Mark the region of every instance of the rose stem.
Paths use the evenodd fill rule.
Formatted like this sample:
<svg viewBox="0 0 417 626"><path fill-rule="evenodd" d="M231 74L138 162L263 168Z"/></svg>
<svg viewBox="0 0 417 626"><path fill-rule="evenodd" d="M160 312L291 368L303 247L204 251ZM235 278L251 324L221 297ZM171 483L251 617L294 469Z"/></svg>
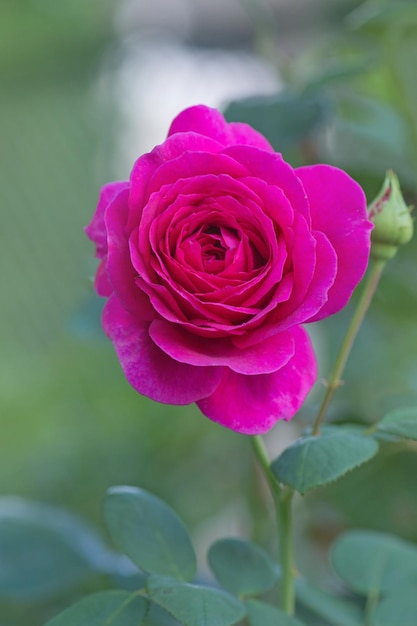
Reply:
<svg viewBox="0 0 417 626"><path fill-rule="evenodd" d="M270 467L270 463L263 439L259 434L251 437L253 448L258 461L262 469L265 478L268 484L273 498L275 513L278 525L280 557L282 572L282 576L280 592L280 602L282 610L290 615L294 614L295 597L294 586L293 548L292 529L292 514L291 505L294 491L286 487L281 488Z"/></svg>
<svg viewBox="0 0 417 626"><path fill-rule="evenodd" d="M318 435L326 412L335 391L341 384L341 377L357 334L371 302L386 262L386 260L377 260L373 261L366 278L362 293L340 349L336 360L327 383L325 393L315 421L312 433L314 435Z"/></svg>

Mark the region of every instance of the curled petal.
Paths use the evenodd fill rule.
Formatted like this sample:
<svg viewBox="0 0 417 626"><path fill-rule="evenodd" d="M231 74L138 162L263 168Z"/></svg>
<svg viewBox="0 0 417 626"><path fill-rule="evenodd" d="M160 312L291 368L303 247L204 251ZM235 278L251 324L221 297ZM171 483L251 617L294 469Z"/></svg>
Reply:
<svg viewBox="0 0 417 626"><path fill-rule="evenodd" d="M211 339L193 335L177 326L161 320L155 320L150 327L150 335L154 341L164 352L177 361L197 366L226 366L239 374L253 375L271 373L284 366L294 356L294 329L274 336L267 341L242 350L234 346L229 339Z"/></svg>
<svg viewBox="0 0 417 626"><path fill-rule="evenodd" d="M130 204L135 220L139 214L137 210L144 204L152 191L159 186L158 181L152 185L154 175L164 163L170 163L185 153L193 152L210 153L218 153L222 148L222 144L214 139L208 137L204 137L193 132L188 133L180 133L168 138L165 142L157 146L149 153L147 153L137 159L133 167L130 177ZM182 176L186 175L184 170ZM166 179L162 182L166 183Z"/></svg>
<svg viewBox="0 0 417 626"><path fill-rule="evenodd" d="M168 404L181 405L192 403L212 393L219 383L222 373L222 368L210 367L196 367L173 360L152 341L149 335L149 323L138 321L122 307L116 297L112 296L108 301L103 312L103 326L106 333L114 344L115 350L128 382L140 393L156 401Z"/></svg>
<svg viewBox="0 0 417 626"><path fill-rule="evenodd" d="M251 176L257 177L271 185L279 187L284 193L286 197L297 212L303 215L304 219L310 224L310 216L308 199L304 188L292 167L284 161L281 155L277 153L270 153L251 146L239 146L233 145L224 149L222 153L234 159L246 167Z"/></svg>
<svg viewBox="0 0 417 626"><path fill-rule="evenodd" d="M231 145L251 145L270 152L274 152L272 147L265 137L248 125L241 123L227 123L221 113L215 109L202 105L197 105L187 109L179 114L173 121L169 130L168 137L178 133L182 133L195 132L214 139L226 146Z"/></svg>
<svg viewBox="0 0 417 626"><path fill-rule="evenodd" d="M109 297L113 293L113 289L108 279L107 272L107 259L103 258L100 263L97 269L94 284L96 290L98 295L104 297Z"/></svg>
<svg viewBox="0 0 417 626"><path fill-rule="evenodd" d="M369 256L371 223L367 218L366 200L363 190L350 176L340 169L327 165L313 165L315 166L302 167L295 170L305 189L309 199L313 229L320 231L325 234L335 250L337 257L337 272L333 285L329 291L327 301L319 311L308 319L309 322L321 319L338 311L346 305L354 289L366 271Z"/></svg>
<svg viewBox="0 0 417 626"><path fill-rule="evenodd" d="M97 207L94 215L90 223L86 226L84 230L87 235L96 245L96 256L99 258L103 258L107 252L107 230L105 224L104 218L106 210L119 194L128 188L129 184L128 182L113 182L105 185L101 188Z"/></svg>
<svg viewBox="0 0 417 626"><path fill-rule="evenodd" d="M294 416L302 404L315 381L317 372L315 356L307 333L300 326L292 330L295 342L295 353L285 366L274 373L251 376L247 376L225 369L220 383L212 395L196 403L200 409L207 417L220 424L237 432L253 435L265 433L279 420L289 420Z"/></svg>

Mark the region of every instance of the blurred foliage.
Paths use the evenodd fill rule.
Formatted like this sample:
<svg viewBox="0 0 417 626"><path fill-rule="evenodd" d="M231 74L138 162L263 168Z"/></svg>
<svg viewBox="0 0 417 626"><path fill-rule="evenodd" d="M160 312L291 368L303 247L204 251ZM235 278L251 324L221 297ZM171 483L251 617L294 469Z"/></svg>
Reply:
<svg viewBox="0 0 417 626"><path fill-rule="evenodd" d="M417 96L415 74L417 59L417 4L412 1L397 2L369 0L347 15L342 28L322 38L318 44L292 60L285 67L287 87L275 96L259 97L234 102L226 109L226 116L250 123L263 132L269 126L268 138L294 164L329 162L348 170L362 185L370 202L381 185L385 169L393 168L398 172L408 204L417 204ZM390 409L414 404L417 398L416 323L417 299L417 250L413 241L388 265L367 319L361 330L345 373L346 386L339 389L331 407L330 418L336 422L355 421L362 423L374 422ZM417 470L416 448L414 444L401 445L386 443L380 456L336 484L308 497L308 505L321 512L324 498L339 511L339 522L396 532L417 541L417 495L413 478ZM321 375L324 380L335 357L355 304L355 297L347 309L333 318L317 324L314 330L319 343ZM323 103L303 116L300 125L299 112L309 101ZM317 528L309 531L323 533L323 520L318 513ZM328 529L329 537L336 531L333 517ZM312 411L306 407L303 412L307 420ZM271 23L265 31L265 37L271 36Z"/></svg>
<svg viewBox="0 0 417 626"><path fill-rule="evenodd" d="M137 484L162 496L180 512L195 534L216 533L218 520L229 523L232 506L242 534L252 534L270 547L265 533L268 522L263 493L255 479L247 440L202 418L195 407L176 408L158 405L138 396L125 381L111 347L99 330L100 305L87 278L94 271L91 246L82 234L110 166L103 154L114 141L114 126L109 123L109 99L96 88L101 63L112 43L111 2L102 0L3 0L0 9L0 74L5 87L0 98L0 200L2 224L0 254L3 294L0 312L0 386L2 429L0 464L0 487L2 494L14 494L71 509L99 525L102 495L112 484ZM409 203L417 203L417 10L414 0L393 2L367 2L342 20L342 7L359 3L332 3L322 8L334 16L333 30L295 58L281 57L278 38L267 48L270 59L272 49L287 83L285 91L267 99L258 96L229 105L228 117L246 120L261 129L294 165L324 161L344 167L361 183L371 201L389 167L397 171ZM417 254L414 242L400 252L388 266L345 373L346 385L338 391L329 416L334 422L372 423L391 409L417 404ZM375 459L334 484L308 495L303 502L311 517L298 528L299 566L309 572L325 567L310 544L325 548L344 526L360 526L397 534L417 542L416 444L386 442ZM0 626L17 626L39 626L81 594L78 590L34 605L1 601ZM312 328L319 357L322 379L326 377L355 302L344 311ZM321 389L319 383L297 422L309 424ZM84 592L103 588L102 580L87 583ZM242 505L239 494L246 489L252 510ZM271 435L271 445L284 433L280 424Z"/></svg>
<svg viewBox="0 0 417 626"><path fill-rule="evenodd" d="M0 74L11 81L27 81L60 76L67 80L72 71L78 78L83 71L91 65L91 60L102 51L103 45L107 43L110 35L110 0L73 0L63 3L52 0L2 0L0 12Z"/></svg>

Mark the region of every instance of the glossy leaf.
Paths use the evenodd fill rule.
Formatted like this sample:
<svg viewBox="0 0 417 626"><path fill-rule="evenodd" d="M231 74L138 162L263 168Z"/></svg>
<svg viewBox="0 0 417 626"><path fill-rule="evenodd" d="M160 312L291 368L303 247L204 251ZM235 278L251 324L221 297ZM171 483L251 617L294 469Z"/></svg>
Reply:
<svg viewBox="0 0 417 626"><path fill-rule="evenodd" d="M107 548L93 530L73 516L60 509L12 497L0 498L0 598L22 602L45 598L67 590L95 572L109 572L115 567L117 559Z"/></svg>
<svg viewBox="0 0 417 626"><path fill-rule="evenodd" d="M138 626L146 614L149 602L144 598L140 598L135 594L123 591L107 591L94 594L85 598L68 608L48 622L45 626Z"/></svg>
<svg viewBox="0 0 417 626"><path fill-rule="evenodd" d="M173 510L161 500L148 492L134 487L117 487L110 489L106 497L104 510L106 523L112 537L119 549L129 556L133 562L145 572L170 576L183 580L190 580L195 575L196 567L196 557L186 528Z"/></svg>
<svg viewBox="0 0 417 626"><path fill-rule="evenodd" d="M386 433L400 437L417 440L417 410L416 406L411 408L406 408L393 411L384 416L381 421L377 425L377 432L381 432Z"/></svg>
<svg viewBox="0 0 417 626"><path fill-rule="evenodd" d="M246 602L246 604L248 615L249 626L305 626L302 622L279 609L269 604L255 600L250 600Z"/></svg>
<svg viewBox="0 0 417 626"><path fill-rule="evenodd" d="M298 578L296 581L296 592L297 600L315 614L330 622L334 626L363 626L363 616L358 607L350 603L346 600L337 596L315 587L305 580Z"/></svg>
<svg viewBox="0 0 417 626"><path fill-rule="evenodd" d="M158 576L150 576L147 585L148 592L151 600L166 610L185 626L231 626L243 618L247 612L244 605L227 593L217 589L183 583L171 578Z"/></svg>
<svg viewBox="0 0 417 626"><path fill-rule="evenodd" d="M414 545L393 536L386 534L369 531L349 531L337 539L331 550L331 560L334 568L338 574L354 591L366 595L376 595L381 592L388 591L394 586L400 585L411 576L417 576L417 549Z"/></svg>
<svg viewBox="0 0 417 626"><path fill-rule="evenodd" d="M211 546L208 555L208 560L211 568L221 586L239 596L260 594L268 590L277 582L279 575L279 568L260 547L252 543L240 539L226 538L218 541Z"/></svg>
<svg viewBox="0 0 417 626"><path fill-rule="evenodd" d="M300 439L290 446L272 463L271 468L278 480L303 494L314 488L325 485L335 480L373 457L378 449L378 445L373 439L340 429L339 432L331 431L319 436L309 436Z"/></svg>

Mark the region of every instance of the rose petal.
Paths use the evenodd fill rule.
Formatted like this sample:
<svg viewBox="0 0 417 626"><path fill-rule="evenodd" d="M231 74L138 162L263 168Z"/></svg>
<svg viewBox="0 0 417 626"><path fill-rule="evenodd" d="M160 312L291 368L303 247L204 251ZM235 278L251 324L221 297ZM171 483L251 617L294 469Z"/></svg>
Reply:
<svg viewBox="0 0 417 626"><path fill-rule="evenodd" d="M149 333L154 342L167 354L177 361L197 366L227 366L234 371L242 374L253 375L271 373L282 367L294 356L294 330L283 332L267 341L242 350L234 346L229 339L209 339L193 335L179 327L162 320L156 320L150 326Z"/></svg>
<svg viewBox="0 0 417 626"><path fill-rule="evenodd" d="M113 182L105 185L101 188L97 207L91 222L83 229L87 235L96 245L96 256L99 258L103 258L107 252L107 232L104 220L105 211L118 195L129 187L129 182Z"/></svg>
<svg viewBox="0 0 417 626"><path fill-rule="evenodd" d="M280 317L281 321L277 326L280 328L287 328L292 325L303 323L310 320L312 315L323 307L327 301L329 291L332 287L336 275L338 259L332 246L325 235L320 232L312 232L316 242L315 255L315 262L314 273L308 285L307 291L303 296L302 300L294 298L295 302L291 301L283 304L281 309L277 310L277 318ZM302 260L301 247L294 256L298 260ZM301 282L301 276L294 276L294 283Z"/></svg>
<svg viewBox="0 0 417 626"><path fill-rule="evenodd" d="M192 131L208 137L213 138L225 145L248 144L273 153L273 148L263 135L251 127L246 124L240 123L227 123L223 116L218 110L202 105L197 105L187 109L179 114L173 121L169 130L168 136L172 136L176 133L183 133Z"/></svg>
<svg viewBox="0 0 417 626"><path fill-rule="evenodd" d="M238 122L231 122L229 125L229 130L231 138L229 141L229 145L239 144L240 145L250 145L252 146L268 152L274 152L274 149L267 139L263 135L247 124Z"/></svg>
<svg viewBox="0 0 417 626"><path fill-rule="evenodd" d="M340 310L348 301L354 289L364 274L368 263L370 246L370 233L372 225L367 218L366 199L361 187L345 172L337 168L327 165L316 165L298 168L294 171L302 182L309 199L311 212L312 225L315 230L323 231L337 253L337 274L332 287L329 291L327 303L307 321L319 320Z"/></svg>
<svg viewBox="0 0 417 626"><path fill-rule="evenodd" d="M292 299L279 305L269 317L265 324L252 332L233 339L233 343L242 348L264 340L292 326L301 324L310 319L313 314L322 308L327 301L328 295L336 273L337 259L334 251L324 234L314 233L316 241L314 273L302 300L297 299L295 309Z"/></svg>
<svg viewBox="0 0 417 626"><path fill-rule="evenodd" d="M170 164L186 152L215 153L220 152L223 145L212 138L202 136L195 133L181 133L167 139L164 143L155 147L152 151L141 156L134 164L130 177L130 185L131 189L130 202L133 212L132 217L134 221L140 218L140 212L137 212L136 208L141 208L147 200L151 192L161 186L158 182L152 186L152 178L155 172L159 169L161 165L167 162ZM174 180L185 176L185 168L182 174L173 178L174 183ZM164 179L163 183L168 182Z"/></svg>
<svg viewBox="0 0 417 626"><path fill-rule="evenodd" d="M316 363L314 353L308 335L300 326L292 330L295 341L295 354L286 365L274 373L255 376L245 376L234 372L229 369L225 369L220 383L212 395L197 402L200 409L207 417L220 424L237 432L253 435L265 433L279 420L290 420L300 408L316 379Z"/></svg>
<svg viewBox="0 0 417 626"><path fill-rule="evenodd" d="M103 328L114 344L115 350L128 382L140 393L154 400L168 404L181 405L192 403L212 393L218 384L222 374L222 368L216 367L197 367L174 361L155 345L148 333L149 324L137 320L122 307L116 297L112 296L108 301L103 312Z"/></svg>
<svg viewBox="0 0 417 626"><path fill-rule="evenodd" d="M117 195L106 211L105 220L108 233L108 245L107 274L109 282L126 309L136 316L138 320L147 321L154 319L157 315L150 303L149 299L136 283L137 272L132 265L130 258L129 246L126 234L126 223L129 211L128 202L128 191L126 190Z"/></svg>
<svg viewBox="0 0 417 626"><path fill-rule="evenodd" d="M109 297L113 292L113 288L108 279L107 272L107 258L103 258L100 263L97 269L94 284L96 290L98 295L104 297Z"/></svg>
<svg viewBox="0 0 417 626"><path fill-rule="evenodd" d="M253 176L265 181L269 184L281 189L292 206L295 210L302 215L310 225L310 213L308 199L302 184L291 166L285 162L280 154L266 152L250 146L231 146L223 149L222 154L227 155L237 161L248 170L249 176Z"/></svg>

